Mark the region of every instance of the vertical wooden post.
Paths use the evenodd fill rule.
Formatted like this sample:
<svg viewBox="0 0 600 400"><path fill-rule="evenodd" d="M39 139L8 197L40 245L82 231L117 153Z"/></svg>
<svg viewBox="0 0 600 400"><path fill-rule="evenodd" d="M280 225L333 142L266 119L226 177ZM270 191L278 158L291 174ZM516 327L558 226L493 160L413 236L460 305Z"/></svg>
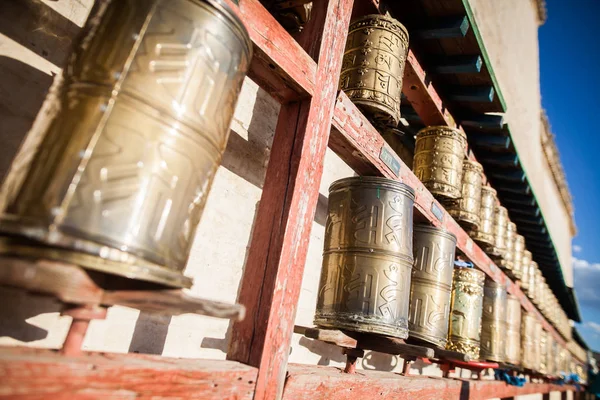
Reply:
<svg viewBox="0 0 600 400"><path fill-rule="evenodd" d="M305 37L322 38L313 56L318 62L315 95L309 100L283 105L279 117L259 208L238 299L247 309L246 320L234 324L228 359L242 362L259 368L254 400L281 398L285 379L289 350L312 224L318 198L318 193L334 108L343 53L353 4L353 0L316 0L313 6L313 17L322 21L321 32L306 32ZM313 23L310 29L319 29L318 24Z"/></svg>

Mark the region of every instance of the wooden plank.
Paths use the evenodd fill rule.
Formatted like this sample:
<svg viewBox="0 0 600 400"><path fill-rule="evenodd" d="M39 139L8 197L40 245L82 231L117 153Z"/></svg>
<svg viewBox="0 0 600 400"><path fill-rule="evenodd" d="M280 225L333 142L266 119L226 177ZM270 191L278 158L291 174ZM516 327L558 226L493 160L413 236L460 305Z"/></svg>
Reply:
<svg viewBox="0 0 600 400"><path fill-rule="evenodd" d="M338 369L329 367L290 364L284 395L285 400L292 400L307 398L308 393L311 400L363 399L418 400L457 400L483 400L496 397L508 397L536 393L548 393L552 391L575 391L574 387L570 385L560 386L556 385L527 383L523 388L509 385L503 382L486 380L478 381L419 376L401 376L395 373L378 371L361 370L359 374L342 374Z"/></svg>
<svg viewBox="0 0 600 400"><path fill-rule="evenodd" d="M252 399L257 375L257 369L233 361L178 359L150 355L89 353L76 357L67 357L51 351L16 348L3 348L0 354L0 375L2 379L0 390L0 397L6 398L49 399L171 399L212 399L217 400L228 399L233 400Z"/></svg>
<svg viewBox="0 0 600 400"><path fill-rule="evenodd" d="M456 87L451 87L447 89L448 93L448 97L450 100L462 102L489 103L493 101L495 93L493 86L458 86Z"/></svg>
<svg viewBox="0 0 600 400"><path fill-rule="evenodd" d="M366 350L370 350L388 354L397 355L404 357L427 358L434 358L434 350L423 346L407 344L402 341L404 340L388 337L364 334L361 334L357 336L358 338L358 348Z"/></svg>
<svg viewBox="0 0 600 400"><path fill-rule="evenodd" d="M457 56L440 59L432 62L433 65L430 69L432 73L441 74L479 73L480 72L482 64L481 56L475 55L477 56Z"/></svg>
<svg viewBox="0 0 600 400"><path fill-rule="evenodd" d="M357 346L358 340L348 335L341 331L337 330L325 329L311 328L307 328L304 333L305 336L309 338L322 341L342 347L347 348L356 348Z"/></svg>
<svg viewBox="0 0 600 400"><path fill-rule="evenodd" d="M439 19L433 22L429 28L416 30L411 36L416 37L422 39L459 38L464 37L469 29L470 25L467 16L461 16L459 17L451 17Z"/></svg>
<svg viewBox="0 0 600 400"><path fill-rule="evenodd" d="M436 359L445 360L465 362L467 363L471 361L471 357L467 354L457 352L443 349L434 348L434 356Z"/></svg>
<svg viewBox="0 0 600 400"><path fill-rule="evenodd" d="M378 157L385 142L376 130L344 93L340 91L335 108L330 148L334 151L351 166L355 164L357 159L368 162L377 168L380 175L403 182L415 190L415 221L427 221L435 226L440 226L457 236L457 247L474 265L496 281L506 286L509 293L516 295L524 306L531 308L535 308L528 299L521 291L491 260L487 255L445 211L407 166L398 158L401 166L399 177ZM564 345L564 341L558 333L538 312L538 318L547 330L556 338L558 342ZM339 143L345 143L339 152Z"/></svg>
<svg viewBox="0 0 600 400"><path fill-rule="evenodd" d="M238 299L240 303L245 305L251 317L234 325L228 358L260 368L254 400L279 398L283 390L287 361L312 224L317 203L325 153L327 146L341 65L352 8L353 0L333 0L314 4L311 28L324 32L319 46L312 47L319 54L313 54L319 62L315 86L319 88L310 100L286 105L281 109L266 175L265 182ZM292 58L289 62L295 64L296 60Z"/></svg>

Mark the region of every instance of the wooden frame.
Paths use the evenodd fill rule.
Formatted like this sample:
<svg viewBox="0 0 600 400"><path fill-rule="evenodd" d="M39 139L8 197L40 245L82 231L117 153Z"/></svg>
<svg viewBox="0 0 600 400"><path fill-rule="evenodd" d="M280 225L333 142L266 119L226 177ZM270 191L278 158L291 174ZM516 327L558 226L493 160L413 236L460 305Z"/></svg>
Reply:
<svg viewBox="0 0 600 400"><path fill-rule="evenodd" d="M185 361L146 356L90 354L78 357L61 356L53 352L24 349L3 350L0 354L0 374L5 378L0 393L41 397L48 393L48 383L52 382L65 393L84 396L87 389L99 394L116 395L122 390L129 390L143 397L179 396L189 398L252 398L256 400L280 398L293 399L307 397L334 399L351 397L403 399L432 398L449 399L453 398L480 399L569 390L573 387L544 384L529 384L522 388L511 387L501 382L401 377L394 373L372 372L359 375L341 374L337 368L327 367L288 365L287 361L312 223L316 208L325 152L328 146L359 173L377 174L402 181L416 190L415 217L445 228L457 236L459 250L479 268L519 298L523 307L534 314L563 347L565 341L520 290L467 235L399 158L400 172L399 176L380 159L381 149L387 146L379 134L345 94L336 91L349 21L356 1L355 12L379 12L379 2L375 0L318 0L314 1L313 18L305 31L296 40L285 31L257 0L240 0L239 7L226 0L246 23L255 49L249 76L271 95L282 103L259 209L239 295L238 302L246 307L246 320L234 323L228 361ZM408 56L403 92L425 124L457 125L411 51Z"/></svg>

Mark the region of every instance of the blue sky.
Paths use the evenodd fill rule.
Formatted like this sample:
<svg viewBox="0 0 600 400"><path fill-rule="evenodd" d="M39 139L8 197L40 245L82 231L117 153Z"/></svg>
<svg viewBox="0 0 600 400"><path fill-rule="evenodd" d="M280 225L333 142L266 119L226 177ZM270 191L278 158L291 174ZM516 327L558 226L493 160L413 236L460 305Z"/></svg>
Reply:
<svg viewBox="0 0 600 400"><path fill-rule="evenodd" d="M574 200L576 221L578 233L573 242L575 285L584 322L577 327L590 347L600 352L600 158L600 42L596 28L600 14L600 0L547 0L548 19L539 31L542 104L548 114Z"/></svg>

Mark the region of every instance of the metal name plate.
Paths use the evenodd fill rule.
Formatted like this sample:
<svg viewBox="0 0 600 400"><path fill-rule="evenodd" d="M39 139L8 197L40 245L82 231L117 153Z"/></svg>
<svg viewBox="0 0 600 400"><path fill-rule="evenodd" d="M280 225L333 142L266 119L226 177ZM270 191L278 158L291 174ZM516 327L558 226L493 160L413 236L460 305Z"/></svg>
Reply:
<svg viewBox="0 0 600 400"><path fill-rule="evenodd" d="M441 208L437 204L435 201L433 201L431 206L431 210L435 217L441 222L443 221L443 218L444 214Z"/></svg>
<svg viewBox="0 0 600 400"><path fill-rule="evenodd" d="M387 166L394 172L396 176L400 176L401 163L396 154L385 144L384 144L381 149L379 157L385 164Z"/></svg>

